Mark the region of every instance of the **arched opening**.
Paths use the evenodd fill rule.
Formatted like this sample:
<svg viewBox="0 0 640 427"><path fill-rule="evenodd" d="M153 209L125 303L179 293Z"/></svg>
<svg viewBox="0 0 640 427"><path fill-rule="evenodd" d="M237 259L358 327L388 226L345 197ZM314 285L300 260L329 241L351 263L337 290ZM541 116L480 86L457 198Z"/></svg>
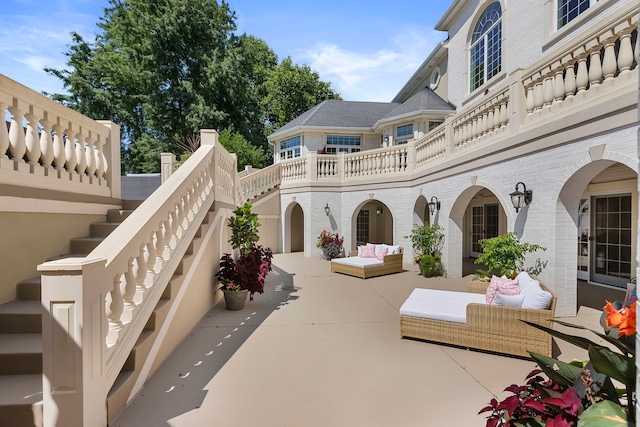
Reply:
<svg viewBox="0 0 640 427"><path fill-rule="evenodd" d="M556 286L566 287L555 290L575 299L576 309L581 305L602 307L604 296L610 291L600 285L626 290L627 284L634 275L636 267L638 205L637 173L626 165L609 160L597 160L577 170L565 183L560 191L556 207L556 251L554 273ZM573 301L567 301L569 307L573 306ZM595 300L591 301L589 295L593 295Z"/></svg>
<svg viewBox="0 0 640 427"><path fill-rule="evenodd" d="M352 216L352 246L351 250L355 250L359 245L363 245L367 243L380 243L393 244L393 217L387 205L377 200L368 200L356 208Z"/></svg>
<svg viewBox="0 0 640 427"><path fill-rule="evenodd" d="M448 246L452 248L459 248L457 253L450 253L448 268L452 275L459 274L463 276L474 273L478 267L474 262L481 252L480 240L501 235L507 233L507 215L499 199L490 189L480 186L474 186L463 191L457 199L452 208L449 220L447 237L449 241Z"/></svg>
<svg viewBox="0 0 640 427"><path fill-rule="evenodd" d="M285 212L285 253L292 252L304 252L304 211L298 202L292 202L287 208Z"/></svg>

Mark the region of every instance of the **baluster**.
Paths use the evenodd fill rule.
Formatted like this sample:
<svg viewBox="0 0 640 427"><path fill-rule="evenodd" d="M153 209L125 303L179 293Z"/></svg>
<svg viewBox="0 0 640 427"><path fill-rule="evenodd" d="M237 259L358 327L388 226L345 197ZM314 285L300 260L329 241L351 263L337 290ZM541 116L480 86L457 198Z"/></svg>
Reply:
<svg viewBox="0 0 640 427"><path fill-rule="evenodd" d="M122 294L124 306L122 321L125 324L130 322L133 316L133 311L136 305L134 299L136 292L136 281L133 272L133 266L134 258L130 258L127 265L127 269L124 275L121 277L120 286Z"/></svg>
<svg viewBox="0 0 640 427"><path fill-rule="evenodd" d="M171 245L173 236L172 230L168 216L164 221L164 241L165 245L164 252L164 258L168 261L171 257L172 251L172 247Z"/></svg>
<svg viewBox="0 0 640 427"><path fill-rule="evenodd" d="M1 124L0 129L0 158L8 158L7 153L10 144L9 139L9 134L4 118L8 105L0 101L0 113L4 119L0 121Z"/></svg>
<svg viewBox="0 0 640 427"><path fill-rule="evenodd" d="M76 156L75 144L74 142L75 134L72 130L68 129L66 131L65 151L65 155L66 161L65 166L66 170L70 173L74 172L77 163Z"/></svg>
<svg viewBox="0 0 640 427"><path fill-rule="evenodd" d="M576 93L581 93L586 91L587 84L589 83L589 78L586 61L586 57L582 57L578 59L578 68L576 78L576 83L578 92Z"/></svg>
<svg viewBox="0 0 640 427"><path fill-rule="evenodd" d="M631 33L626 33L621 35L620 40L620 44L617 61L617 65L620 71L620 74L625 74L629 72L633 63L634 58L631 39Z"/></svg>
<svg viewBox="0 0 640 427"><path fill-rule="evenodd" d="M575 71L574 64L569 64L565 70L564 86L565 100L573 97L576 92L577 87Z"/></svg>
<svg viewBox="0 0 640 427"><path fill-rule="evenodd" d="M547 75L543 81L543 97L544 107L550 107L552 103L554 98L553 77L552 75Z"/></svg>
<svg viewBox="0 0 640 427"><path fill-rule="evenodd" d="M145 244L141 244L139 249L139 253L135 260L133 272L136 284L136 293L134 298L134 302L138 305L144 300L144 295L146 291L145 280L147 276L147 261L145 257Z"/></svg>
<svg viewBox="0 0 640 427"><path fill-rule="evenodd" d="M155 234L156 238L156 245L155 249L156 255L156 271L161 271L163 267L164 263L164 259L163 255L165 246L164 244L163 221L160 221L158 227Z"/></svg>
<svg viewBox="0 0 640 427"><path fill-rule="evenodd" d="M9 139L10 143L9 150L12 159L16 162L24 162L23 157L26 152L26 148L25 135L22 123L22 119L24 112L18 108L14 107L8 107L11 115L11 122L9 132Z"/></svg>
<svg viewBox="0 0 640 427"><path fill-rule="evenodd" d="M534 111L537 111L541 109L544 103L544 97L542 84L542 80L537 80L534 87Z"/></svg>
<svg viewBox="0 0 640 427"><path fill-rule="evenodd" d="M507 126L509 118L508 115L508 100L506 100L501 104L500 109L500 116L501 128L505 128Z"/></svg>
<svg viewBox="0 0 640 427"><path fill-rule="evenodd" d="M487 133L489 129L489 118L488 111L485 110L481 118L482 122L482 136L486 136Z"/></svg>
<svg viewBox="0 0 640 427"><path fill-rule="evenodd" d="M38 117L35 115L30 113L26 113L25 117L27 121L27 127L25 141L26 151L26 155L28 163L33 166L37 165L41 154L39 138L37 129L38 125Z"/></svg>
<svg viewBox="0 0 640 427"><path fill-rule="evenodd" d="M96 168L95 173L96 177L103 180L104 174L104 169L103 146L103 142L99 139L95 141L96 152L95 153L95 164Z"/></svg>
<svg viewBox="0 0 640 427"><path fill-rule="evenodd" d="M617 62L615 56L615 39L610 39L605 42L604 47L604 55L602 63L602 72L604 80L609 80L613 78L617 69Z"/></svg>
<svg viewBox="0 0 640 427"><path fill-rule="evenodd" d="M500 103L496 103L494 107L493 116L493 132L494 132L498 131L501 125L500 114Z"/></svg>
<svg viewBox="0 0 640 427"><path fill-rule="evenodd" d="M174 235L176 239L176 242L180 240L183 234L179 234L180 226L177 211L177 203L175 207L170 211L171 223L171 229L172 235Z"/></svg>
<svg viewBox="0 0 640 427"><path fill-rule="evenodd" d="M153 286L156 273L155 269L156 255L154 241L155 232L150 232L150 241L146 245L145 258L147 270L146 288ZM158 268L158 273L160 270Z"/></svg>
<svg viewBox="0 0 640 427"><path fill-rule="evenodd" d="M563 74L563 70L559 63L557 66L554 79L553 86L553 94L555 103L562 103L565 93L564 81Z"/></svg>
<svg viewBox="0 0 640 427"><path fill-rule="evenodd" d="M56 170L60 171L63 170L65 163L65 152L63 139L64 127L58 124L54 124L53 127L54 132L53 147L53 164Z"/></svg>
<svg viewBox="0 0 640 427"><path fill-rule="evenodd" d="M113 281L113 287L111 291L107 293L105 304L105 309L109 326L109 331L107 337L107 346L110 347L117 343L118 333L122 328L121 316L123 311L124 306L121 293L120 282L121 274L117 274Z"/></svg>
<svg viewBox="0 0 640 427"><path fill-rule="evenodd" d="M533 81L530 86L527 88L526 105L527 116L533 115L532 114L535 107L534 94Z"/></svg>
<svg viewBox="0 0 640 427"><path fill-rule="evenodd" d="M86 162L85 149L84 135L79 133L77 136L77 140L75 149L76 153L76 161L77 159L76 167L76 171L79 175L83 175L85 173L87 164Z"/></svg>
<svg viewBox="0 0 640 427"><path fill-rule="evenodd" d="M95 176L96 169L96 165L94 147L94 142L91 137L87 137L86 140L87 144L85 150L86 174L90 177Z"/></svg>
<svg viewBox="0 0 640 427"><path fill-rule="evenodd" d="M51 127L52 123L45 119L41 119L40 122L42 128L41 131L39 143L41 154L41 159L43 167L47 169L51 168L54 157L53 142L51 136Z"/></svg>
<svg viewBox="0 0 640 427"><path fill-rule="evenodd" d="M601 50L597 49L590 54L590 62L588 76L589 76L590 88L598 86L603 75L601 62L600 61L600 51Z"/></svg>

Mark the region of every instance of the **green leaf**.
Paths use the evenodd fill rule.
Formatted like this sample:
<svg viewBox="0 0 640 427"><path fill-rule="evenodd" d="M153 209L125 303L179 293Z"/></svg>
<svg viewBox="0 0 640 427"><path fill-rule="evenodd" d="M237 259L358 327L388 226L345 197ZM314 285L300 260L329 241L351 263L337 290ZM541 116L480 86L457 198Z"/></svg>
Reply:
<svg viewBox="0 0 640 427"><path fill-rule="evenodd" d="M573 324L557 320L552 320L553 322L567 327L584 330L588 330L614 345L618 348L623 352L635 355L635 350L617 337L613 337L609 335L587 328L583 326Z"/></svg>
<svg viewBox="0 0 640 427"><path fill-rule="evenodd" d="M577 346L586 350L588 350L590 346L597 347L602 347L594 342L586 338L569 335L553 329L532 322L521 320L525 323L533 327L544 331L557 338L561 339Z"/></svg>
<svg viewBox="0 0 640 427"><path fill-rule="evenodd" d="M553 381L558 384L565 387L571 387L580 374L581 368L568 363L563 362L553 358L550 358L541 354L530 352L529 353L547 376ZM556 371L553 366L558 366Z"/></svg>
<svg viewBox="0 0 640 427"><path fill-rule="evenodd" d="M578 423L578 427L619 427L628 425L627 419L627 415L623 410L621 406L606 400L595 404L586 409L580 416Z"/></svg>
<svg viewBox="0 0 640 427"><path fill-rule="evenodd" d="M589 348L589 357L596 371L609 376L619 381L628 386L635 385L636 379L636 370L635 359L627 356L616 353L607 348L599 347Z"/></svg>

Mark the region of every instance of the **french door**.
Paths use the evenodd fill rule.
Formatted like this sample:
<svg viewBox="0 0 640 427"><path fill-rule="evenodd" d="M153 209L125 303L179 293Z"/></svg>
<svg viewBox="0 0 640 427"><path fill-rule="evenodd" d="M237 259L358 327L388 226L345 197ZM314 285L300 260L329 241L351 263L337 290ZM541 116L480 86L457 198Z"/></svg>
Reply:
<svg viewBox="0 0 640 427"><path fill-rule="evenodd" d="M592 204L594 211L592 218L592 242L590 259L591 280L595 282L617 286L624 287L631 277L632 245L632 202L630 193L621 195L597 196L592 197Z"/></svg>
<svg viewBox="0 0 640 427"><path fill-rule="evenodd" d="M499 228L498 225L499 211L498 204L486 204L488 205L471 206L471 239L470 256L478 258L482 251L479 241L486 238L498 237Z"/></svg>

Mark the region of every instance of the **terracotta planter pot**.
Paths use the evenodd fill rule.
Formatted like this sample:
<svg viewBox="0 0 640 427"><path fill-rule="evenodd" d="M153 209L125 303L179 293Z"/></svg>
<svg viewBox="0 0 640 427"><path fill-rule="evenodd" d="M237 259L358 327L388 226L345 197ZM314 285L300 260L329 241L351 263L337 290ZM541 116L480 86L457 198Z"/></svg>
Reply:
<svg viewBox="0 0 640 427"><path fill-rule="evenodd" d="M243 309L248 295L248 289L237 291L233 291L223 290L225 301L226 306L227 310L239 310Z"/></svg>

